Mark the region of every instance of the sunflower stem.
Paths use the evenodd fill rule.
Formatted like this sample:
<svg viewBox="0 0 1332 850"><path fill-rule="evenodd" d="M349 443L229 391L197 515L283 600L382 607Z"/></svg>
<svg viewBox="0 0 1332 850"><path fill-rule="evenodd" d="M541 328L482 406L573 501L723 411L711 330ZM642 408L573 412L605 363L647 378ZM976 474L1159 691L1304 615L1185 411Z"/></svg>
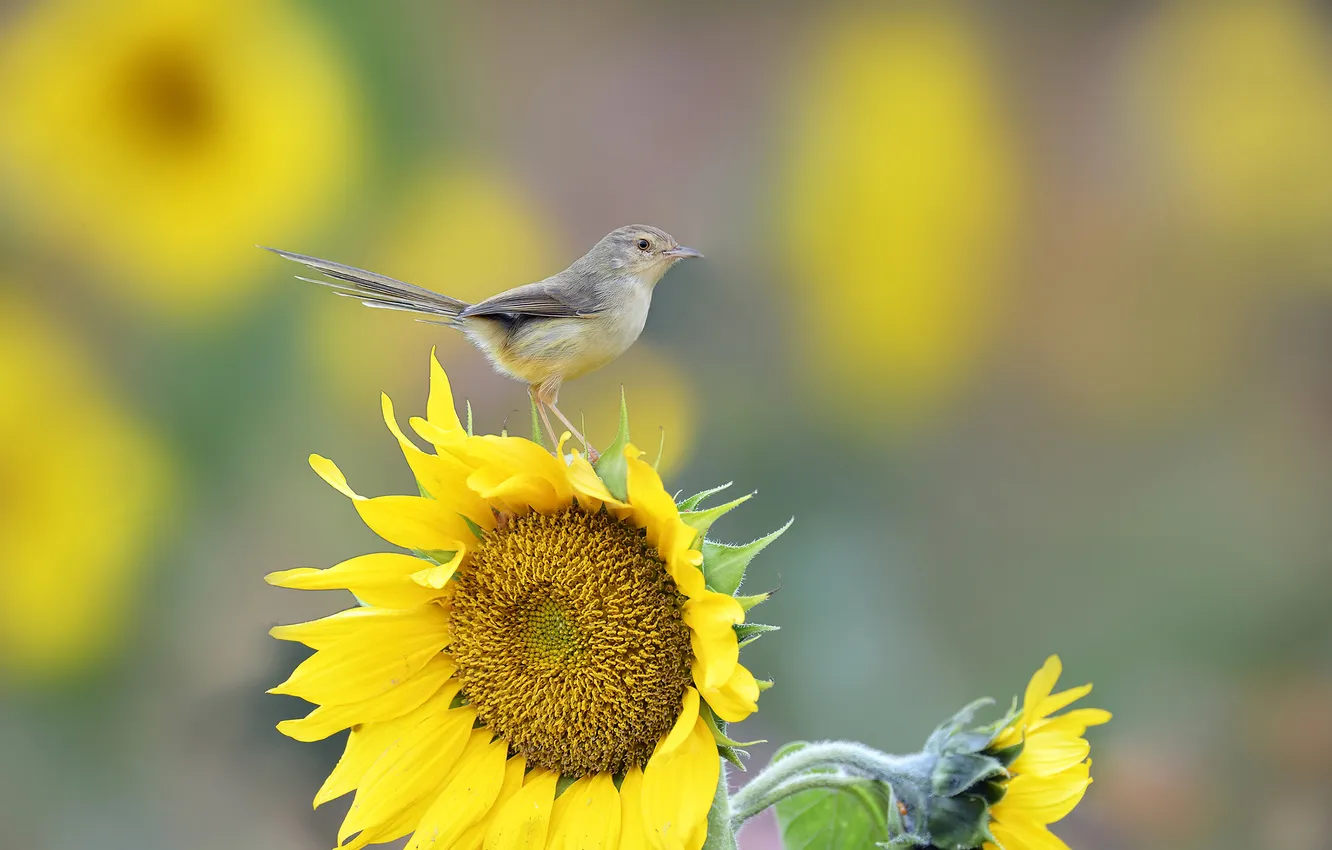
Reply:
<svg viewBox="0 0 1332 850"><path fill-rule="evenodd" d="M732 824L731 803L728 786L727 767L725 760L721 760L720 772L713 803L708 814L707 837L701 850L738 850L734 828Z"/></svg>
<svg viewBox="0 0 1332 850"><path fill-rule="evenodd" d="M775 761L757 775L729 801L734 813L732 823L736 827L787 796L816 787L844 787L859 779L868 778L880 780L892 785L904 782L918 782L929 756L918 754L911 756L891 756L857 742L816 742L789 753Z"/></svg>
<svg viewBox="0 0 1332 850"><path fill-rule="evenodd" d="M744 789L732 799L731 825L737 829L743 823L786 798L805 791L820 789L853 791L862 787L865 781L860 777L837 773L811 773L791 778L775 786L765 796L749 795L744 794ZM871 815L878 816L877 810L871 809Z"/></svg>

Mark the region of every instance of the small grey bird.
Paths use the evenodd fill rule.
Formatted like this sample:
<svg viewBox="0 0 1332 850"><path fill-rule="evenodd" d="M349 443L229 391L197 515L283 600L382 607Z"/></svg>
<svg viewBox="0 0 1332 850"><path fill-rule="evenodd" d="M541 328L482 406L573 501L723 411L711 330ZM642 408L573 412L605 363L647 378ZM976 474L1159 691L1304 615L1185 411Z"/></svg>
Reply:
<svg viewBox="0 0 1332 850"><path fill-rule="evenodd" d="M613 230L564 271L538 282L519 286L472 304L375 273L320 259L270 248L275 253L316 270L330 279L297 278L334 289L336 294L359 299L365 306L405 311L429 317L421 320L460 329L503 375L525 382L547 429L558 440L545 409L549 408L586 448L590 459L596 460L596 452L556 405L561 384L612 362L633 344L645 325L655 284L681 259L703 257L698 251L680 245L672 236L654 226L632 225Z"/></svg>

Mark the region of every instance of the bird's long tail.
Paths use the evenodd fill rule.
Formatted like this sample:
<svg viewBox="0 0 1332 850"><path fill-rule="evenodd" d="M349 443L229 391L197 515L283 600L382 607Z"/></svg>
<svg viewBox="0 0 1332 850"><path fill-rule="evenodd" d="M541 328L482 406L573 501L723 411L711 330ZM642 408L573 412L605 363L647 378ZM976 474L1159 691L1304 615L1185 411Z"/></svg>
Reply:
<svg viewBox="0 0 1332 850"><path fill-rule="evenodd" d="M417 286L375 273L326 260L272 248L266 248L282 257L302 264L326 276L330 280L321 280L297 275L298 279L333 289L336 295L355 298L370 307L397 310L434 317L441 323L448 324L470 305L466 302Z"/></svg>

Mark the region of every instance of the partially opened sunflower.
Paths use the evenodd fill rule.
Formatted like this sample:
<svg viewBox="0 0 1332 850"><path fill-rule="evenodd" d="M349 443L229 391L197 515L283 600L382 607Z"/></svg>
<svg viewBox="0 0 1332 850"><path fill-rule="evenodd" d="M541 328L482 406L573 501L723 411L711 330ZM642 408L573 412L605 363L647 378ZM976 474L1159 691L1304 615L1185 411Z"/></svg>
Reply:
<svg viewBox="0 0 1332 850"><path fill-rule="evenodd" d="M365 523L387 541L411 552L362 555L326 570L295 569L269 575L270 583L294 589L349 589L362 605L314 622L276 627L271 634L317 650L273 691L318 704L306 717L281 723L278 730L299 741L322 739L350 727L345 752L314 800L317 805L355 791L338 843L354 849L412 834L407 848L701 848L720 771L719 752L731 754L720 722L737 722L756 711L760 684L738 660L746 609L760 597L734 597L736 559L746 562L765 541L734 549L703 541L703 531L730 506L697 511L698 496L679 507L633 445L623 445L597 469L561 442L555 455L523 437L470 435L456 415L447 376L433 357L427 419L411 418L411 427L436 450L427 454L403 433L385 396L384 416L419 483L422 495L360 496L331 461L312 455L311 464L328 483L350 498ZM726 569L706 573L705 552L716 553Z"/></svg>

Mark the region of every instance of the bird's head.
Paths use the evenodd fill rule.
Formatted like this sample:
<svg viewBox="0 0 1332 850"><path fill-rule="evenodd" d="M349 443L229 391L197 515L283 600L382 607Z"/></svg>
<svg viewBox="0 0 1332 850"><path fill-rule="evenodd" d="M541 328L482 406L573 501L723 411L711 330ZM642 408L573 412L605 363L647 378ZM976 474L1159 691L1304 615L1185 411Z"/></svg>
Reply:
<svg viewBox="0 0 1332 850"><path fill-rule="evenodd" d="M655 284L675 263L682 259L703 257L699 251L681 245L671 235L660 229L644 225L629 225L615 230L603 237L586 257L599 267L623 275L632 275L650 286Z"/></svg>

